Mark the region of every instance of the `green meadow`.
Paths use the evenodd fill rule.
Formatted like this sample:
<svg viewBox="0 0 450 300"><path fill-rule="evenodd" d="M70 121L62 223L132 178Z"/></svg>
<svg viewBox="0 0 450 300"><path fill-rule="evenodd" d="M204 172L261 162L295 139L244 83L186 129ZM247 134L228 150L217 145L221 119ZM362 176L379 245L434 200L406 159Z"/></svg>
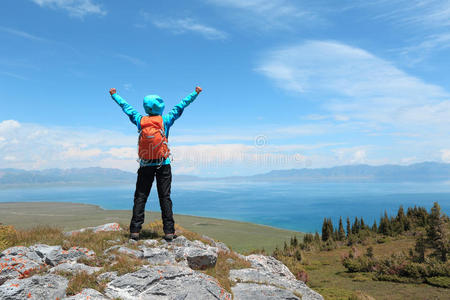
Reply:
<svg viewBox="0 0 450 300"><path fill-rule="evenodd" d="M106 210L94 205L72 203L40 202L27 202L11 203L0 203L0 223L13 226L19 229L30 229L38 225L59 227L66 231L113 222L117 222L123 225L128 225L131 218L131 210ZM238 252L246 252L263 248L270 253L274 250L276 245L281 245L295 235L302 239L303 233L245 222L174 214L175 222L189 230L222 241ZM160 212L146 211L145 223L149 223L162 218Z"/></svg>

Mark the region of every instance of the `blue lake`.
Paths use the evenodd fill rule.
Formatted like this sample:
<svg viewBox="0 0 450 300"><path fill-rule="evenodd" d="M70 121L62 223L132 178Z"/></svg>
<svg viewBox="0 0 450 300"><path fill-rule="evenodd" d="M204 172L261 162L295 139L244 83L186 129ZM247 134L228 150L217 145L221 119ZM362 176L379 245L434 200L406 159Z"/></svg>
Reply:
<svg viewBox="0 0 450 300"><path fill-rule="evenodd" d="M362 217L370 225L386 211L391 215L396 214L399 206L425 206L428 211L436 200L444 212L450 214L450 182L404 183L286 183L279 182L271 183L257 183L253 182L235 183L216 181L212 182L174 182L172 186L172 198L174 205L174 213L245 221L305 232L321 231L323 217L331 217L336 225L340 217L350 217L353 222L355 216ZM0 202L44 201L85 203L98 205L106 209L131 209L133 204L134 185L124 185L123 186L95 187L67 187L13 188L0 190ZM154 185L146 209L159 211L159 203Z"/></svg>

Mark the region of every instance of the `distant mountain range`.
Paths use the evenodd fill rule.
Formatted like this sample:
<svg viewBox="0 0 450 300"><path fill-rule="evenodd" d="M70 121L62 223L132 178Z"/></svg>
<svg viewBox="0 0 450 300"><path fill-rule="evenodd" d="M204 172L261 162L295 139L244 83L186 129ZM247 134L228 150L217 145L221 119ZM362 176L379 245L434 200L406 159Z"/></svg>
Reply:
<svg viewBox="0 0 450 300"><path fill-rule="evenodd" d="M345 182L356 181L377 181L384 182L388 181L392 182L413 181L450 181L450 164L431 162L425 162L405 166L395 165L383 165L379 166L359 165L351 165L328 168L306 169L275 170L267 173L250 176L239 176L216 178L210 178L185 175L174 175L175 180L180 181L213 181L217 180L236 181L296 181L300 182L313 181L341 181ZM115 184L134 183L136 179L136 173L124 171L117 169L93 167L91 168L57 169L35 170L31 171L16 169L0 169L0 186L19 185L84 184L94 185L103 184Z"/></svg>

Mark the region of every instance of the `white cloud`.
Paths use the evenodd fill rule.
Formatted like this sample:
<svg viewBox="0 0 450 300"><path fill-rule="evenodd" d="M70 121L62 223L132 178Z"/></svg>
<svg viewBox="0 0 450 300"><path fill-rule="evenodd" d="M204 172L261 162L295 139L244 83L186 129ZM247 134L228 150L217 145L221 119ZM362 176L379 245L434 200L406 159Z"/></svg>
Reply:
<svg viewBox="0 0 450 300"><path fill-rule="evenodd" d="M137 159L137 150L136 148L128 147L122 147L118 148L112 147L114 148L109 149L108 153L112 156L116 158L123 159Z"/></svg>
<svg viewBox="0 0 450 300"><path fill-rule="evenodd" d="M434 130L438 124L450 130L450 94L439 86L427 83L402 71L389 62L379 58L364 50L337 42L325 41L309 41L299 45L278 49L267 54L258 66L257 71L271 79L280 87L304 97L312 95L316 98L325 99L323 107L338 120L354 120L360 122L370 123L377 126L386 124L414 131L419 127L425 131ZM280 75L280 68L285 71Z"/></svg>
<svg viewBox="0 0 450 300"><path fill-rule="evenodd" d="M133 64L137 66L145 66L148 64L142 60L138 59L138 58L123 54L116 54L115 56Z"/></svg>
<svg viewBox="0 0 450 300"><path fill-rule="evenodd" d="M349 148L340 148L333 150L335 154L338 161L342 164L361 164L366 163L368 162L367 157L367 151L366 147L353 147Z"/></svg>
<svg viewBox="0 0 450 300"><path fill-rule="evenodd" d="M70 16L79 17L81 18L85 16L90 14L105 15L106 11L98 4L97 4L92 0L30 0L42 7L49 7L53 9L60 9L64 10L68 12Z"/></svg>
<svg viewBox="0 0 450 300"><path fill-rule="evenodd" d="M359 146L351 146L341 143L281 144L279 140L268 140L262 143L252 140L241 142L231 142L225 137L221 142L218 138L208 144L194 142L202 139L191 136L192 140L188 145L180 143L170 147L173 155L172 163L174 174L196 174L204 176L227 176L237 172L241 175L246 175L265 172L275 169L285 169L311 167L315 168L358 163L378 164L385 163L405 163L403 159L406 155L413 157L417 153L421 154L423 147L432 152L434 148L427 144L421 145L406 143L403 147L395 150L402 155L397 159L392 156L385 158L376 155L379 148L373 145ZM137 139L136 134L125 135L119 132L90 128L51 127L19 122L12 120L0 121L0 168L14 168L31 169L88 167L97 166L134 171L138 168L136 143ZM445 147L437 148L435 160L450 161L450 150L441 150L450 147L450 142ZM423 156L418 155L414 161L424 161ZM293 134L285 137L297 136ZM417 148L417 152L412 151Z"/></svg>
<svg viewBox="0 0 450 300"><path fill-rule="evenodd" d="M301 2L296 1L294 6L293 1L279 0L248 0L244 1L238 0L204 0L206 2L221 8L221 13L223 13L223 8L228 8L232 10L231 17L237 22L245 26L251 25L260 29L290 28L292 22L310 22L317 19L317 15L311 12L306 5L300 6Z"/></svg>
<svg viewBox="0 0 450 300"><path fill-rule="evenodd" d="M371 2L366 2L364 5L381 8L381 12L375 16L376 18L391 21L400 25L414 25L430 27L445 27L450 26L450 1L446 0L434 0L430 1L418 0L400 0L396 1L379 0Z"/></svg>
<svg viewBox="0 0 450 300"><path fill-rule="evenodd" d="M228 34L220 30L210 26L200 23L196 21L191 18L173 19L166 19L152 17L145 13L147 19L151 21L153 25L159 28L168 30L175 34L181 34L189 32L196 33L202 35L204 38L212 40L224 40L228 38Z"/></svg>
<svg viewBox="0 0 450 300"><path fill-rule="evenodd" d="M27 80L27 78L21 75L15 74L15 73L0 71L0 75L4 75L10 77L22 80Z"/></svg>
<svg viewBox="0 0 450 300"><path fill-rule="evenodd" d="M442 161L446 163L450 163L450 149L444 149L440 151L441 153L441 157Z"/></svg>
<svg viewBox="0 0 450 300"><path fill-rule="evenodd" d="M15 29L7 27L0 26L0 31L2 31L19 37L34 41L44 42L49 40L47 40L45 39L20 30Z"/></svg>

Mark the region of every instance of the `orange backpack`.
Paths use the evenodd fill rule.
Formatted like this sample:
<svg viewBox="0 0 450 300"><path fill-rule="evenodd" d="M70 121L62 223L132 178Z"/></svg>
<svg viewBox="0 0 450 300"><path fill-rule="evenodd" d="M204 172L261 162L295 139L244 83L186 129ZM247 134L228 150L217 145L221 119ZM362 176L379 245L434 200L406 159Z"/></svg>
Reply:
<svg viewBox="0 0 450 300"><path fill-rule="evenodd" d="M155 116L142 116L140 124L141 128L138 145L138 154L140 159L146 160L150 160L156 163L161 163L169 157L170 152L164 130L164 126L162 118L159 114Z"/></svg>

